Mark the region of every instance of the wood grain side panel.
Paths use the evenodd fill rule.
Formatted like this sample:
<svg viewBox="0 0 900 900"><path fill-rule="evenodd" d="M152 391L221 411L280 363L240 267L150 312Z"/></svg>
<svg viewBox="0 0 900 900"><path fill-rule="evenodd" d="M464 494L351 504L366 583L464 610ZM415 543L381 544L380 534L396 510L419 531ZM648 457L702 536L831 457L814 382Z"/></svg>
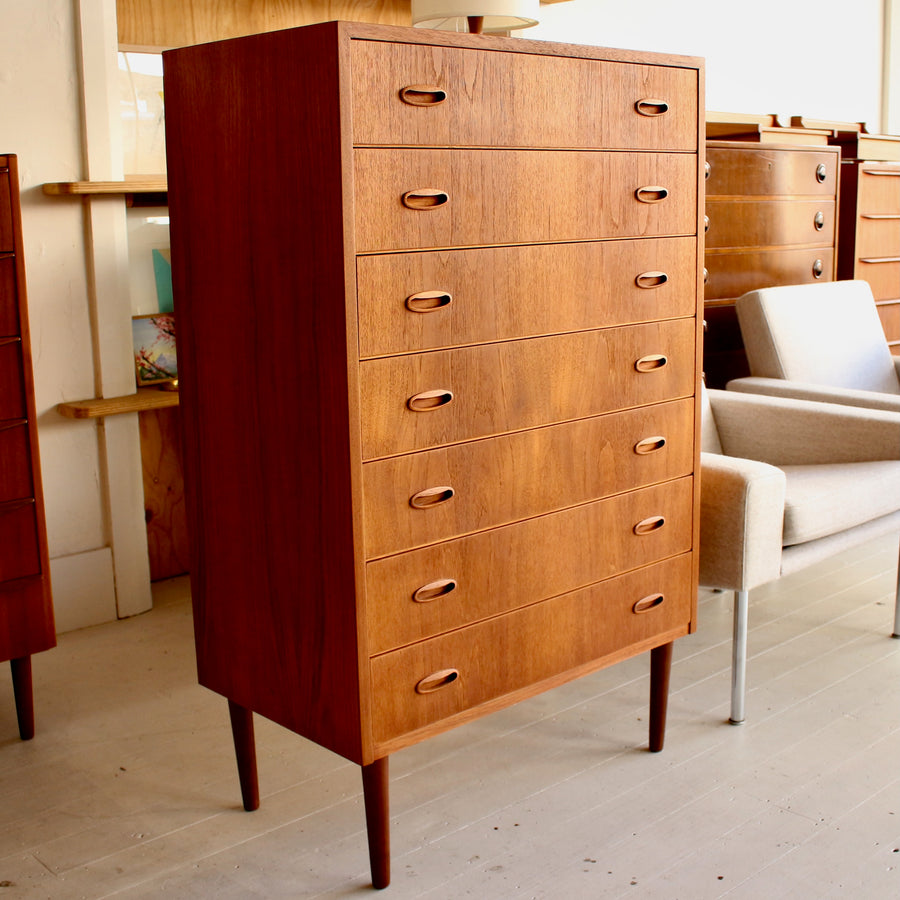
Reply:
<svg viewBox="0 0 900 900"><path fill-rule="evenodd" d="M575 592L373 658L371 663L373 686L376 699L375 732L376 742L387 741L513 692L583 666L633 644L637 645L678 626L688 627L691 607L690 554ZM459 673L446 686L429 693L417 692L416 687L422 680L441 672ZM632 611L635 602L654 595L661 595L659 606L641 615Z"/></svg>
<svg viewBox="0 0 900 900"><path fill-rule="evenodd" d="M369 628L372 653L382 652L608 578L688 550L691 546L692 478L665 483L368 563L367 572L370 611ZM417 602L413 597L423 586L452 579L456 587L426 602ZM663 526L645 535L635 534L635 524L660 515L666 520Z"/></svg>
<svg viewBox="0 0 900 900"><path fill-rule="evenodd" d="M30 444L27 423L23 423L11 426L7 423L0 424L0 503L7 501L33 497L33 486L31 470Z"/></svg>
<svg viewBox="0 0 900 900"><path fill-rule="evenodd" d="M366 554L369 559L590 501L604 496L690 474L693 461L693 401L685 400L652 406L373 462L364 465ZM447 485L454 491L450 499L418 507L414 505L422 492L437 491Z"/></svg>
<svg viewBox="0 0 900 900"><path fill-rule="evenodd" d="M721 200L711 197L706 202L706 214L710 220L705 239L706 249L749 247L756 248L795 245L814 245L833 246L835 239L835 220L836 204L833 199L825 198L818 200Z"/></svg>
<svg viewBox="0 0 900 900"><path fill-rule="evenodd" d="M15 257L11 256L1 256L0 261L0 337L15 335L19 333L18 307L16 289Z"/></svg>
<svg viewBox="0 0 900 900"><path fill-rule="evenodd" d="M25 383L23 370L22 347L22 342L17 340L6 343L0 343L0 421L7 420L25 418L27 414L26 409Z"/></svg>
<svg viewBox="0 0 900 900"><path fill-rule="evenodd" d="M569 58L368 41L352 42L354 142L360 144L675 150L697 150L697 74L695 70ZM410 86L429 86L444 89L447 97L439 103L428 97L426 107L403 101L401 91ZM640 106L647 114L638 111L638 104L649 99L663 102Z"/></svg>
<svg viewBox="0 0 900 900"><path fill-rule="evenodd" d="M0 252L13 252L15 245L13 219L13 201L11 191L11 183L8 165L5 163L0 166Z"/></svg>
<svg viewBox="0 0 900 900"><path fill-rule="evenodd" d="M355 154L357 239L360 252L516 243L538 243L696 233L696 156L691 154L613 153L577 151L356 149ZM423 209L404 207L404 196L423 189L441 191L449 198L443 205ZM635 192L646 187L663 188L668 195L658 201L640 202Z"/></svg>
<svg viewBox="0 0 900 900"><path fill-rule="evenodd" d="M359 451L350 429L349 370L346 317L338 26L311 31L280 32L165 54L169 188L174 288L179 327L181 405L199 675L203 684L355 761L362 762L359 675L355 663L358 648L351 466ZM240 366L226 363L224 353L240 346ZM284 117L285 96L294 98L290 116Z"/></svg>
<svg viewBox="0 0 900 900"><path fill-rule="evenodd" d="M630 407L690 396L694 394L694 319L679 319L662 322L398 357L370 360L360 363L363 457L368 459L606 413ZM424 412L410 409L414 397L433 390L453 398L444 405ZM639 359L656 359L659 367L643 372L637 369Z"/></svg>
<svg viewBox="0 0 900 900"><path fill-rule="evenodd" d="M362 256L357 262L361 357L367 357L651 321L694 315L696 291L696 246L693 238L672 238L490 248ZM421 313L409 308L408 299L423 292L444 293L451 298L447 304Z"/></svg>
<svg viewBox="0 0 900 900"><path fill-rule="evenodd" d="M730 196L797 195L836 196L840 155L838 148L820 148L807 150L802 148L778 149L757 144L727 143L723 146L713 142L707 144L706 157L710 173L706 183L706 198L722 195ZM819 166L824 166L824 175L818 174Z"/></svg>

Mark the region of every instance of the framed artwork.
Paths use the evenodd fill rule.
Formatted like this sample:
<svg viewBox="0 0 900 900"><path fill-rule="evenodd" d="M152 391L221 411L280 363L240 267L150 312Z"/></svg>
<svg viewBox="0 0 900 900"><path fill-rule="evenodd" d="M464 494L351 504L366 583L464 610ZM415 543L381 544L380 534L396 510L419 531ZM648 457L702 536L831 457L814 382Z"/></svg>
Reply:
<svg viewBox="0 0 900 900"><path fill-rule="evenodd" d="M137 382L138 386L158 384L177 380L177 363L174 316L170 312L132 317L133 345Z"/></svg>

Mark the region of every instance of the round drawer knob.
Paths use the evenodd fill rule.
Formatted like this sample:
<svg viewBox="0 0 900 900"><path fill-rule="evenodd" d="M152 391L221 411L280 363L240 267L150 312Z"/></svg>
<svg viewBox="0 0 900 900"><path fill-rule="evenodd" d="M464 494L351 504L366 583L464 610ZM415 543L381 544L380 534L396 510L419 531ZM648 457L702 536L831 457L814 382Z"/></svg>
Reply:
<svg viewBox="0 0 900 900"><path fill-rule="evenodd" d="M823 230L825 223L825 217L823 211L817 211L814 217L814 226L817 231Z"/></svg>
<svg viewBox="0 0 900 900"><path fill-rule="evenodd" d="M710 178L711 168L709 161L705 161L704 168L704 176L707 181Z"/></svg>
<svg viewBox="0 0 900 900"><path fill-rule="evenodd" d="M822 183L826 182L827 174L827 166L823 163L817 164L816 172L816 176L817 182Z"/></svg>
<svg viewBox="0 0 900 900"><path fill-rule="evenodd" d="M708 215L704 215L704 233L708 233L710 228L710 220Z"/></svg>
<svg viewBox="0 0 900 900"><path fill-rule="evenodd" d="M812 269L812 273L814 278L818 279L823 275L824 269L823 261L820 259L816 259L813 264Z"/></svg>

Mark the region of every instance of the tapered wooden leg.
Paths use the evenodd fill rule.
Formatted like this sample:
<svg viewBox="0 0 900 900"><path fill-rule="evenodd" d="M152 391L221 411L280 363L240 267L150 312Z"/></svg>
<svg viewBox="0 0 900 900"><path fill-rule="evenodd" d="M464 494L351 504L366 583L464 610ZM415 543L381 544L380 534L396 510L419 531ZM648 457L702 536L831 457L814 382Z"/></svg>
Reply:
<svg viewBox="0 0 900 900"><path fill-rule="evenodd" d="M651 650L650 706L649 749L653 752L658 752L662 750L664 745L673 642L669 642Z"/></svg>
<svg viewBox="0 0 900 900"><path fill-rule="evenodd" d="M28 740L33 738L35 733L34 721L32 672L31 657L27 656L10 660L15 703L20 736L22 740Z"/></svg>
<svg viewBox="0 0 900 900"><path fill-rule="evenodd" d="M362 772L368 839L370 866L373 886L378 889L386 888L390 883L389 783L388 767L388 756L362 767Z"/></svg>
<svg viewBox="0 0 900 900"><path fill-rule="evenodd" d="M255 741L252 711L229 700L229 710L244 809L248 811L256 810L259 806L259 795Z"/></svg>

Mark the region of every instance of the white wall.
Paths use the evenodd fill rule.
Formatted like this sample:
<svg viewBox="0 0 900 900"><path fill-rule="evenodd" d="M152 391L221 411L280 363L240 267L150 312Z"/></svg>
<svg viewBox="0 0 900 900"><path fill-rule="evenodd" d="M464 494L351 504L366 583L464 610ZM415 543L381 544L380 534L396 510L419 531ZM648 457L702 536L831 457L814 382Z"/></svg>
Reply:
<svg viewBox="0 0 900 900"><path fill-rule="evenodd" d="M881 129L881 89L883 0L762 0L740 3L729 0L574 0L541 7L542 24L519 33L526 37L683 54L706 57L706 109L747 113L774 113L844 121L866 121L873 133Z"/></svg>
<svg viewBox="0 0 900 900"><path fill-rule="evenodd" d="M41 191L42 183L83 178L81 135L81 92L76 50L76 14L74 0L30 0L26 3L4 3L0 43L0 152L18 153L23 217L24 246L42 466L57 623L62 630L116 617L100 465L97 423L65 420L54 411L57 402L95 396L95 379L85 257L84 219L81 201L48 199Z"/></svg>
<svg viewBox="0 0 900 900"><path fill-rule="evenodd" d="M85 244L86 223L81 200L46 198L41 192L41 183L86 178L88 173L82 150L78 20L81 9L107 11L113 0L29 0L4 3L0 45L0 151L19 154L27 268L43 471L57 618L62 630L116 617L110 544L116 528L107 489L109 464L123 458L109 451L112 437L93 422L64 420L53 411L57 402L94 396L102 389L92 349L92 327ZM843 120L864 120L879 128L882 39L882 0L855 0L850 17L836 0L756 0L739 15L727 0L628 0L574 0L542 8L543 23L523 36L562 41L699 55L707 58L707 108L727 111L796 114ZM119 578L119 593L137 593ZM103 108L104 98L92 98L91 108ZM133 468L137 460L128 458L121 465ZM87 43L97 47L98 39L89 35Z"/></svg>

